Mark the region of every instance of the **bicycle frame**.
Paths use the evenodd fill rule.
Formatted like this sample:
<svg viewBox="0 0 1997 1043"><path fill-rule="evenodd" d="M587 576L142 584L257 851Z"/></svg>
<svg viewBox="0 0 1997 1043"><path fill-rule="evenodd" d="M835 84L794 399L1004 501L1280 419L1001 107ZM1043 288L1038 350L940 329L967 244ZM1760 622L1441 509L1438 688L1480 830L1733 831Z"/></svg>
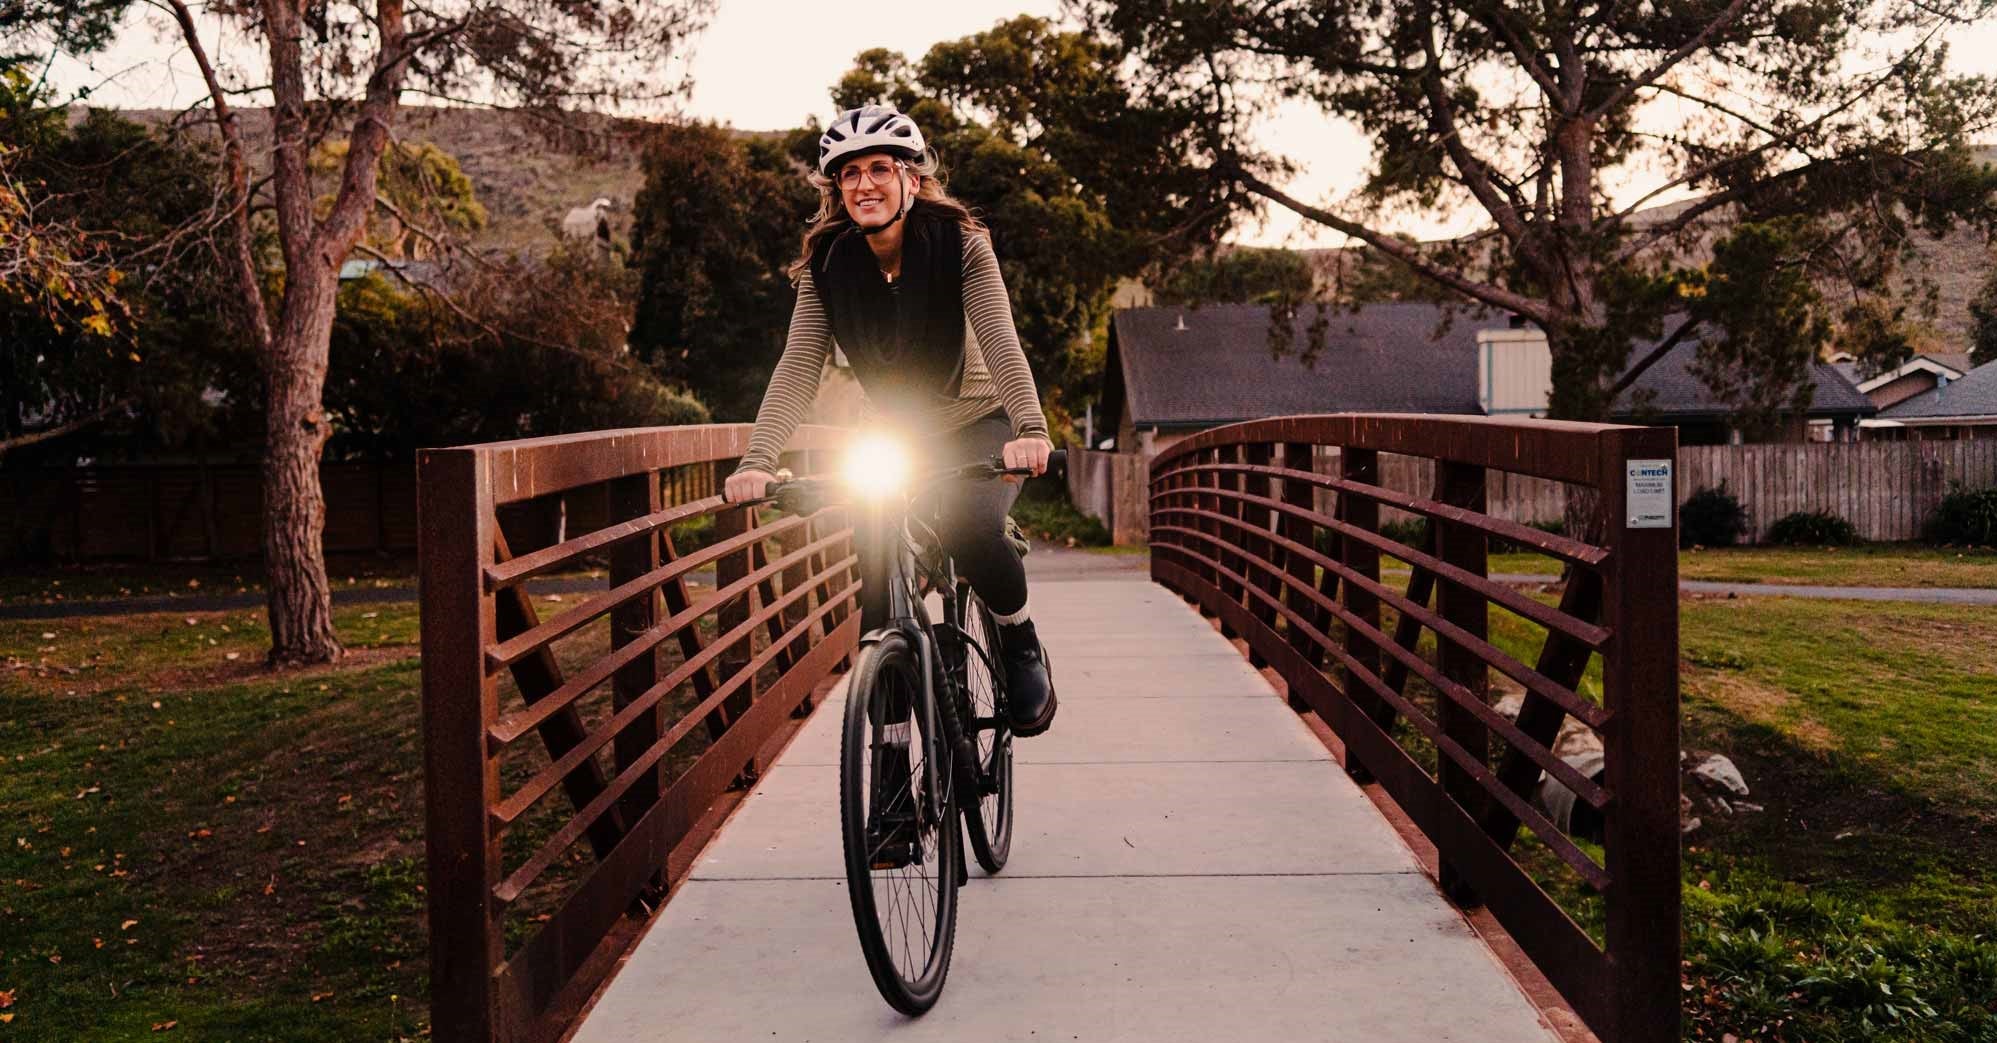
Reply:
<svg viewBox="0 0 1997 1043"><path fill-rule="evenodd" d="M924 494L951 477L993 477L1026 474L1024 470L1006 468L996 459L984 464L969 464L930 473L895 495L848 503L846 508L856 511L854 537L861 564L861 651L879 643L887 633L902 632L917 651L922 673L921 700L922 726L943 740L937 748L947 749L953 770L970 764L969 781L981 789L986 782L976 754L974 720L961 721L956 735L947 735L942 728L936 684L939 677L936 627L916 586L922 572L909 526L911 510ZM959 616L954 580L954 564L938 543L944 565L937 588L943 597L943 626L957 632L968 645L974 645ZM926 815L941 818L943 793L933 758L924 758ZM822 478L787 481L802 493L817 487ZM1050 468L1065 466L1065 454L1057 451L1050 459ZM784 501L781 492L755 502ZM990 657L980 645L977 652L989 665ZM885 598L876 597L872 591L885 592Z"/></svg>

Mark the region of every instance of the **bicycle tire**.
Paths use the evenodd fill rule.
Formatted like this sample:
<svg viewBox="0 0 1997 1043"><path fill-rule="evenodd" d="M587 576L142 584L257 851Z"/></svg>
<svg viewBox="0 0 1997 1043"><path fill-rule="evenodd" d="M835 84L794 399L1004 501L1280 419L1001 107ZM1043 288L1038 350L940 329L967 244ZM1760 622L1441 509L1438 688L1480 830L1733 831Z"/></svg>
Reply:
<svg viewBox="0 0 1997 1043"><path fill-rule="evenodd" d="M990 729L978 729L972 740L980 774L988 774L996 784L991 792L977 794L977 799L960 801L974 858L989 876L1001 872L1007 862L1014 827L1013 758L1012 734L1003 722L1002 684L991 658L998 630L989 610L974 593L966 591L961 595L963 630L980 649L960 648L957 666L958 682L970 705L971 715L1000 722Z"/></svg>
<svg viewBox="0 0 1997 1043"><path fill-rule="evenodd" d="M961 823L946 741L921 727L921 662L905 634L890 633L860 653L848 687L840 760L841 826L849 897L863 954L878 990L889 1005L908 1016L917 1016L932 1008L943 990L954 946L958 884L962 871ZM916 873L876 868L877 847L869 842L869 816L881 799L874 782L877 753L889 729L898 699L906 701L910 723L909 754L910 783L924 776L923 764L934 758L935 776L948 787L938 821L927 823L917 832L919 850L935 855L916 863ZM905 921L893 926L885 921L921 911L928 906L927 926L912 939Z"/></svg>

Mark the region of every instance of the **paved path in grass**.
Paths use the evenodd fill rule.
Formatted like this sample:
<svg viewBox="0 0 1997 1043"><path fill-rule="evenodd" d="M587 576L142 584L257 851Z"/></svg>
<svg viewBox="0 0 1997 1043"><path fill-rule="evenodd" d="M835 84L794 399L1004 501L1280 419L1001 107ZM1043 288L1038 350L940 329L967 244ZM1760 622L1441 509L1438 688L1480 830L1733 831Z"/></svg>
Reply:
<svg viewBox="0 0 1997 1043"><path fill-rule="evenodd" d="M1441 896L1379 813L1257 672L1190 607L1135 568L1106 569L1079 556L1034 553L1033 610L1057 671L1063 707L1051 732L1017 745L1017 825L1009 867L993 878L975 869L962 895L954 965L940 1005L920 1020L905 1020L879 1000L859 952L843 877L836 805L837 727L845 704L836 689L727 823L574 1036L576 1043L652 1041L1116 1041L1329 1040L1544 1043L1554 1038L1493 956Z"/></svg>
<svg viewBox="0 0 1997 1043"><path fill-rule="evenodd" d="M1799 584L1680 580L1680 592L1697 594L1747 597L1754 596L1779 596L1839 600L1890 601L1971 605L1997 605L1997 588L1927 588L1823 586ZM1532 574L1492 574L1492 578L1506 583L1527 584L1558 583L1559 576Z"/></svg>
<svg viewBox="0 0 1997 1043"><path fill-rule="evenodd" d="M1854 587L1682 580L1680 591L1705 595L1774 596L1840 600L1891 601L1969 605L1997 605L1997 588ZM207 612L259 607L265 603L262 592L236 594L92 599L57 602L25 602L0 604L0 619L50 619L166 612ZM1110 554L1037 545L1028 559L1035 574L1066 578L1107 578L1145 574L1149 559L1143 554ZM407 602L417 600L416 586L412 585L345 589L332 592L334 604ZM602 578L530 580L529 591L536 595L601 592ZM1491 578L1510 584L1545 584L1559 581L1555 575L1496 573ZM712 572L694 572L693 580L712 583Z"/></svg>

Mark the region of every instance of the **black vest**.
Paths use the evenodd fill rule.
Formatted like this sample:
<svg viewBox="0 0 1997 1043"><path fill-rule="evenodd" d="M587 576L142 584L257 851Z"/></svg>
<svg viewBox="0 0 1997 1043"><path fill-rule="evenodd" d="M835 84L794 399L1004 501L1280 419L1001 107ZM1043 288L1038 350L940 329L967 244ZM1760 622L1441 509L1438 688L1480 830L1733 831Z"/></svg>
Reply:
<svg viewBox="0 0 1997 1043"><path fill-rule="evenodd" d="M890 413L926 410L954 399L961 384L965 341L963 290L963 230L955 219L918 200L905 218L900 279L893 288L888 284L864 235L851 229L814 250L810 269L833 334L870 400Z"/></svg>

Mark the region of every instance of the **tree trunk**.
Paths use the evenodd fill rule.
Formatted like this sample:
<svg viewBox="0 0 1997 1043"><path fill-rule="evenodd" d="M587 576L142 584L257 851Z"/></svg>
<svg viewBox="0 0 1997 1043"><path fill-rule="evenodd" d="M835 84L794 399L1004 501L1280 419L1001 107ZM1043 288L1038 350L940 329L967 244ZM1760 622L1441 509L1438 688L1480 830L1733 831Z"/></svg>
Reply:
<svg viewBox="0 0 1997 1043"><path fill-rule="evenodd" d="M1614 372L1619 363L1611 342L1603 337L1554 328L1547 331L1552 367L1553 394L1548 415L1554 419L1588 422L1606 422L1612 409ZM1564 492L1563 529L1565 535L1599 547L1606 541L1606 523L1599 497L1593 490L1569 484Z"/></svg>
<svg viewBox="0 0 1997 1043"><path fill-rule="evenodd" d="M273 666L331 662L344 653L334 628L322 540L326 512L319 471L322 450L331 431L321 407L337 288L336 272L316 258L289 271L281 316L266 366L267 429L263 471L263 543L272 645L268 661Z"/></svg>

